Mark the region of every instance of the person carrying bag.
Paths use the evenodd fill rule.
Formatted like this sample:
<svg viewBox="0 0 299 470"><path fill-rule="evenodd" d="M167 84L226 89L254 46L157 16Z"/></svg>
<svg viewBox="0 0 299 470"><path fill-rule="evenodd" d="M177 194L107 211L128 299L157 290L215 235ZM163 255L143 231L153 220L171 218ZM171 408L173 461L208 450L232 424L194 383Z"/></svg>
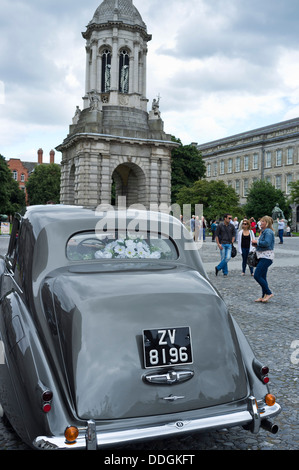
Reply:
<svg viewBox="0 0 299 470"><path fill-rule="evenodd" d="M273 294L268 285L267 276L268 268L272 265L274 258L274 247L275 239L273 227L273 220L270 216L265 216L261 218L261 232L259 238L255 240L252 240L252 244L256 247L256 254L259 261L254 273L254 279L258 282L262 289L262 296L255 301L265 303L269 301L269 299L273 297Z"/></svg>

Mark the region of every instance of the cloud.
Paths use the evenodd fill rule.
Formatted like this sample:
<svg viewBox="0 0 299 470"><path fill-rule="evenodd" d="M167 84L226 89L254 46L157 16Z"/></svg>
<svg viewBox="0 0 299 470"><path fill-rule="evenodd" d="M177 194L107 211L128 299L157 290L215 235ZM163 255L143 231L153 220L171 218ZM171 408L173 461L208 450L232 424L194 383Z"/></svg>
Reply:
<svg viewBox="0 0 299 470"><path fill-rule="evenodd" d="M299 107L299 51L298 30L299 4L298 0L189 0L133 0L153 38L148 44L147 69L147 96L150 103L159 93L161 97L160 108L166 131L179 137L185 143L196 141L202 143L297 116ZM44 147L45 154L65 138L77 104L81 107L85 86L85 41L81 35L101 2L97 0L86 2L79 0L14 0L1 0L0 85L0 152L8 158L29 155L35 148Z"/></svg>

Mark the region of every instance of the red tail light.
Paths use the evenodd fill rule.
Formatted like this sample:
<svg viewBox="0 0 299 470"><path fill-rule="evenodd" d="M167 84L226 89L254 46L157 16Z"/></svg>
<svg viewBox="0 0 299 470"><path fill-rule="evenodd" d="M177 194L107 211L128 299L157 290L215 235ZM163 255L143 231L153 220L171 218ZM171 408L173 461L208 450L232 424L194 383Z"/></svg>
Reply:
<svg viewBox="0 0 299 470"><path fill-rule="evenodd" d="M51 404L53 397L53 393L51 390L47 390L42 393L42 408L43 412L48 413L51 409L52 408Z"/></svg>
<svg viewBox="0 0 299 470"><path fill-rule="evenodd" d="M267 374L269 373L269 367L267 366L262 365L260 362L255 359L253 361L253 368L258 378L265 384L269 383L269 378Z"/></svg>

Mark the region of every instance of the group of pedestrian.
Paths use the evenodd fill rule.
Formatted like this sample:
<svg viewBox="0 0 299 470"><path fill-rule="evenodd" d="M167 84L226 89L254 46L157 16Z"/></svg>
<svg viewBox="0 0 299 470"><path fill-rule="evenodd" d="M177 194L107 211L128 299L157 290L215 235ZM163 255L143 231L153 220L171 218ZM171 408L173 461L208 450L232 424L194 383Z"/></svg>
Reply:
<svg viewBox="0 0 299 470"><path fill-rule="evenodd" d="M273 262L274 256L274 241L275 241L272 217L266 216L262 217L257 225L254 219L249 219L245 218L241 221L240 226L236 226L236 217L233 222L232 214L224 214L224 220L217 227L215 233L215 239L219 248L221 257L221 261L215 268L216 277L221 270L226 278L228 274L228 263L231 257L233 242L237 240L239 253L242 255L242 271L241 275L244 276L246 269L249 252L256 251L258 263L253 271L253 267L249 267L250 273L262 288L262 295L254 301L264 303L269 301L273 294L269 287L267 280L267 275L268 269ZM258 227L259 233L258 239L256 236Z"/></svg>
<svg viewBox="0 0 299 470"><path fill-rule="evenodd" d="M197 242L202 239L203 239L204 242L206 239L206 227L207 225L205 220L203 216L200 218L197 216L193 215L190 221L190 229L193 235L193 238L195 242Z"/></svg>

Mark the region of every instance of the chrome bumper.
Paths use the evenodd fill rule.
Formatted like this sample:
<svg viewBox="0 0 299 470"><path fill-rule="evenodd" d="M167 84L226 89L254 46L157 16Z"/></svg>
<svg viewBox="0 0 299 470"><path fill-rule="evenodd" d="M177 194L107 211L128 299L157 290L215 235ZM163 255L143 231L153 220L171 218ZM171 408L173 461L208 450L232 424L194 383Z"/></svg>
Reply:
<svg viewBox="0 0 299 470"><path fill-rule="evenodd" d="M236 426L246 426L253 433L258 433L261 426L262 421L273 417L280 413L281 407L277 404L271 407L265 405L260 413L257 407L255 397L249 397L247 410L207 418L176 421L161 425L136 428L111 432L102 432L99 428L97 429L94 421L88 421L84 428L80 428L80 432L79 436L75 442L71 444L66 442L64 436L54 436L52 437L40 436L35 439L33 443L34 447L40 449L63 449L67 450L74 449L78 449L95 450L118 444L127 444L131 442L154 439L171 437L186 433L191 433Z"/></svg>

